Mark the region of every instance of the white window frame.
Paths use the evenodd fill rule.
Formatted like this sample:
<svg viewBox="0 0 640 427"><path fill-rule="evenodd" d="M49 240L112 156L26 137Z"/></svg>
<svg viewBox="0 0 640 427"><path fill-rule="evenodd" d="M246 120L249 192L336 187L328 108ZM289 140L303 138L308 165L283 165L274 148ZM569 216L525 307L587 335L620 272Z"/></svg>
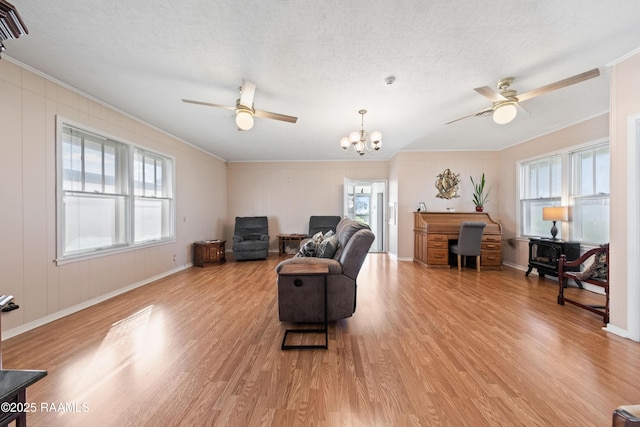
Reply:
<svg viewBox="0 0 640 427"><path fill-rule="evenodd" d="M569 206L571 214L573 210L573 205L572 188L574 188L576 177L573 173L573 169L571 163L572 155L579 152L604 146L605 145L610 146L610 140L607 138L592 141L545 154L541 156L521 160L516 163L517 175L519 182L517 204L516 208L518 227L518 234L520 238L527 239L531 237L550 237L550 232L541 236L525 234L525 226L524 222L525 210L523 206L524 201L533 199L524 199L525 193L524 167L528 164L557 156L561 157L561 194L560 198L555 205ZM603 242L591 242L574 239L572 227L572 218L570 214L569 222L564 222L557 224L560 231L557 238L563 238L563 240L572 240L579 241L583 247L595 246ZM539 200L546 201L545 197Z"/></svg>
<svg viewBox="0 0 640 427"><path fill-rule="evenodd" d="M555 153L546 156L521 162L519 165L519 210L520 236L525 237L541 237L536 234L526 232L533 230L532 222L536 222L535 218L531 218L531 206L536 204L539 217L538 221L542 221L542 207L559 206L562 202L562 187L564 166L562 155ZM554 188L559 184L554 181L553 169L550 165L548 173L548 188L541 189L539 186L541 179L537 179L534 190L530 191L531 182L530 176L526 176L525 167L542 164L546 162L558 162L560 169L560 176L554 178L556 180L560 179L559 188ZM558 234L559 239L562 235L562 229ZM543 238L548 235L541 233Z"/></svg>
<svg viewBox="0 0 640 427"><path fill-rule="evenodd" d="M609 242L610 220L609 204L610 200L610 148L608 142L607 142L572 151L569 155L571 170L571 190L569 198L572 209L572 216L570 224L571 234L574 240L587 244L595 245ZM579 206L588 202L594 202L602 206L606 206L606 210L607 220L605 221L607 228L604 234L603 241L591 241L587 239L582 231L583 223ZM603 185L598 186L598 177L596 165L597 158L594 153L604 148L607 148L609 159L609 173L608 180L609 186L606 192L597 190L602 189ZM578 162L578 156L585 153L591 153L593 156L592 160L593 174L591 189L587 190L583 189L582 180L582 169Z"/></svg>
<svg viewBox="0 0 640 427"><path fill-rule="evenodd" d="M56 240L57 256L55 261L58 265L112 254L175 241L175 158L140 145L132 143L70 120L57 116L56 121L56 208L57 218L56 222L57 232ZM116 190L106 191L103 184L102 190L93 188L86 192L84 187L69 189L64 189L63 162L63 128L70 128L92 140L101 141L107 146L121 147L122 158L116 172L116 180L122 180L121 186ZM110 244L72 251L66 250L65 233L65 197L70 194L77 197L87 197L112 199L116 197L123 199L121 213L116 214L116 223L123 238L115 244ZM165 173L162 179L162 186L166 192L143 195L142 200L157 201L168 206L163 209L163 231L160 238L135 240L135 207L137 194L134 184L134 155L136 151L141 152L165 162Z"/></svg>
<svg viewBox="0 0 640 427"><path fill-rule="evenodd" d="M136 244L140 244L164 240L172 237L175 222L173 216L173 187L171 179L174 175L173 170L173 163L168 157L137 146L132 148L132 164L133 170L132 174L133 220L133 226L132 241ZM139 203L152 204L160 204L161 214L159 224L154 224L160 228L159 235L150 237L138 236L138 228L139 220L137 207ZM136 186L136 173L137 157L141 157L143 166L141 169L142 187ZM148 159L153 161L153 170L149 171L146 167ZM151 184L152 188L147 188L147 184ZM163 171L158 178L158 171Z"/></svg>

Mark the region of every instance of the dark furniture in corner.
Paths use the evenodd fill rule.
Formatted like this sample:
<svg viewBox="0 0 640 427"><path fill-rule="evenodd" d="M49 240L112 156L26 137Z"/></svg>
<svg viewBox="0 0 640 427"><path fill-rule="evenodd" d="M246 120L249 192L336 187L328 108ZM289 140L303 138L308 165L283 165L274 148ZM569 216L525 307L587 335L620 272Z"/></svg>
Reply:
<svg viewBox="0 0 640 427"><path fill-rule="evenodd" d="M267 216L259 216L255 217L236 217L232 247L235 260L247 260L264 259L268 258L269 246L268 221Z"/></svg>
<svg viewBox="0 0 640 427"><path fill-rule="evenodd" d="M606 325L609 321L609 244L605 244L597 248L591 249L573 261L568 261L566 256L562 255L559 260L558 269L559 292L557 300L558 304L563 305L567 302L599 315L603 317L603 323ZM564 292L569 279L573 279L577 284L579 288L583 288L582 283L588 283L603 288L604 292L604 304L600 305L591 305L566 297ZM578 271L581 265L591 259L600 270L601 274L594 274L585 278L583 272ZM603 254L605 262L598 267L598 260Z"/></svg>
<svg viewBox="0 0 640 427"><path fill-rule="evenodd" d="M640 405L622 405L613 411L612 423L612 427L640 427Z"/></svg>
<svg viewBox="0 0 640 427"><path fill-rule="evenodd" d="M560 240L547 239L543 238L530 238L529 246L528 269L524 276L529 275L533 268L536 268L540 277L547 275L558 276L558 263L562 255L565 255L567 260L571 261L577 259L580 255L580 242L568 242ZM579 269L579 265L571 268L575 271Z"/></svg>
<svg viewBox="0 0 640 427"><path fill-rule="evenodd" d="M206 264L222 264L226 262L225 251L225 240L208 240L206 241L195 242L193 245L193 263L195 266L202 267Z"/></svg>
<svg viewBox="0 0 640 427"><path fill-rule="evenodd" d="M309 222L309 228L307 238L312 236L319 232L325 233L331 230L335 233L337 224L340 222L341 218L340 216L311 216Z"/></svg>
<svg viewBox="0 0 640 427"><path fill-rule="evenodd" d="M26 416L28 412L34 412L41 409L39 404L27 402L26 397L26 388L48 375L46 370L10 370L0 369L0 403L2 407L0 414L0 426L6 426L15 420L16 427L22 427L27 425Z"/></svg>
<svg viewBox="0 0 640 427"><path fill-rule="evenodd" d="M0 426L4 427L15 421L15 427L23 427L27 425L26 417L28 412L33 412L40 409L40 405L33 402L27 402L26 397L26 388L48 375L46 370L14 370L2 369L2 353L0 349ZM0 295L0 309L4 312L13 302L14 297L11 295ZM2 340L1 334L2 328L0 315L0 344ZM14 304L14 308L19 307Z"/></svg>

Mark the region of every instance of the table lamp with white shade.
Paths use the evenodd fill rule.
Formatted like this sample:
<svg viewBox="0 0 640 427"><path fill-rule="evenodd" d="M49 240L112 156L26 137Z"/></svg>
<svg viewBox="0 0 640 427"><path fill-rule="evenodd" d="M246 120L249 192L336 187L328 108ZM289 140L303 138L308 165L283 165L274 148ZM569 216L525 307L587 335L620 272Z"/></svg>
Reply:
<svg viewBox="0 0 640 427"><path fill-rule="evenodd" d="M556 241L556 236L558 232L556 225L557 221L568 221L568 207L564 206L555 206L553 207L543 207L543 220L548 221L552 221L553 223L551 230L552 239Z"/></svg>

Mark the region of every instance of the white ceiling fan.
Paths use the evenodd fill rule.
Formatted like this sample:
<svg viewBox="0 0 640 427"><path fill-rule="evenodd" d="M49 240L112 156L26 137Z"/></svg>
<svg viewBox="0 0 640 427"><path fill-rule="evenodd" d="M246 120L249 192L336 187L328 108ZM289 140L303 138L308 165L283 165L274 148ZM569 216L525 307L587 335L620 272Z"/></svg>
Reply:
<svg viewBox="0 0 640 427"><path fill-rule="evenodd" d="M492 101L492 106L482 110L453 120L446 123L449 124L473 116L484 116L492 114L495 122L499 124L505 124L511 122L516 116L519 108L526 110L520 103L543 94L593 78L600 75L600 69L596 68L577 75L563 79L558 81L518 95L517 91L509 88L514 81L514 77L507 77L502 79L497 82L497 87L500 92L497 92L487 86L476 88L474 90Z"/></svg>
<svg viewBox="0 0 640 427"><path fill-rule="evenodd" d="M205 102L186 99L182 99L183 102L232 110L236 111L236 123L239 130L248 130L252 128L254 123L253 116L278 120L293 123L297 123L297 117L255 109L253 103L254 96L256 88L255 84L247 80L243 79L240 89L240 97L236 102L236 106L229 106Z"/></svg>

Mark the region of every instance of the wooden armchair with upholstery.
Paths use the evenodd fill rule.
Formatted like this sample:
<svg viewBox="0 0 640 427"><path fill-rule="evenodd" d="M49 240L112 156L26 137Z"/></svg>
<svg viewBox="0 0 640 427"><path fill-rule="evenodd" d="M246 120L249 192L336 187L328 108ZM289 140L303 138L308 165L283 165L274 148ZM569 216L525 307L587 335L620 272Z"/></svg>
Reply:
<svg viewBox="0 0 640 427"><path fill-rule="evenodd" d="M567 302L602 316L605 326L609 321L609 245L608 243L586 252L576 260L567 261L565 254L561 255L559 262L558 269L559 292L557 300L558 304L563 305ZM591 305L566 296L565 291L569 279L573 279L577 284L579 289L583 289L583 283L587 283L603 288L604 292L604 304L600 305ZM592 262L581 271L568 271L568 268L579 266L588 262Z"/></svg>

